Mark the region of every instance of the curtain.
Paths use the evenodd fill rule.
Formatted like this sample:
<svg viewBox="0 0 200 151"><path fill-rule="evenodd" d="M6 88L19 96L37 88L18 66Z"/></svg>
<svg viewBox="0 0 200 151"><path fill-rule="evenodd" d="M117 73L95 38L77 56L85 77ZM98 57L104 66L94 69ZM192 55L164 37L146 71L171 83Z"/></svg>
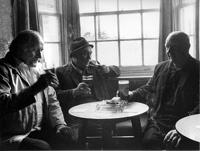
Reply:
<svg viewBox="0 0 200 151"><path fill-rule="evenodd" d="M199 0L196 0L196 20L195 18L196 22L196 34L197 32L196 37L196 54L197 52L196 57L199 61L200 59L200 4Z"/></svg>
<svg viewBox="0 0 200 151"><path fill-rule="evenodd" d="M27 29L36 30L34 31L39 31L38 11L37 6L37 0L13 0L10 2L12 2L13 20L13 35L15 36L21 31Z"/></svg>
<svg viewBox="0 0 200 151"><path fill-rule="evenodd" d="M161 7L160 5L160 22L159 39L159 52L158 57L159 55L158 60L159 62L163 61L167 59L167 56L165 50L165 39L166 39L168 34L173 31L173 21L172 0L161 0L160 3Z"/></svg>
<svg viewBox="0 0 200 151"><path fill-rule="evenodd" d="M64 12L63 12L65 17L64 20L66 23L67 27L65 33L66 31L66 35L64 36L67 36L66 43L67 41L67 47L66 47L68 51L67 54L70 54L70 50L69 48L72 41L74 39L80 36L80 20L79 9L78 0L63 0L63 8Z"/></svg>

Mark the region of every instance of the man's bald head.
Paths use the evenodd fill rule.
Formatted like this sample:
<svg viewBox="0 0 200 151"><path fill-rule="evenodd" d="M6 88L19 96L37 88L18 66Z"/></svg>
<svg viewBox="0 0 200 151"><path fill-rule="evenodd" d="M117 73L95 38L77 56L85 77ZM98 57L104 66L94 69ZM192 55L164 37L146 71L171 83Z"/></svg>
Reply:
<svg viewBox="0 0 200 151"><path fill-rule="evenodd" d="M190 44L189 37L186 33L179 31L175 31L171 33L170 33L167 38L166 41L165 46L167 47L165 48L174 47L176 48L176 50L186 53L189 53Z"/></svg>

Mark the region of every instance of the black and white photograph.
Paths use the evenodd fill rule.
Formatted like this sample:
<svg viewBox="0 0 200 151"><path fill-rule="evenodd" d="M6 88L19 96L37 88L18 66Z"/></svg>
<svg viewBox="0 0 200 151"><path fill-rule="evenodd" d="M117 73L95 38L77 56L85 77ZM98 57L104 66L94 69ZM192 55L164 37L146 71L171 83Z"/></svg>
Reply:
<svg viewBox="0 0 200 151"><path fill-rule="evenodd" d="M113 150L200 150L200 55L200 0L195 0L0 0L0 151L15 150L98 150L104 151Z"/></svg>

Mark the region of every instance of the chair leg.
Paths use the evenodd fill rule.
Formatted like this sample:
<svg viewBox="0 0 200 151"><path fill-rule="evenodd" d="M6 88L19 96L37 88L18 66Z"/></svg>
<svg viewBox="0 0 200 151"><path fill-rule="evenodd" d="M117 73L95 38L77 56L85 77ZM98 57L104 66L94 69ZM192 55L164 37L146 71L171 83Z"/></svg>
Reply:
<svg viewBox="0 0 200 151"><path fill-rule="evenodd" d="M133 117L135 118L131 119L132 125L133 133L135 137L140 138L142 137L142 130L141 126L140 119L139 117Z"/></svg>
<svg viewBox="0 0 200 151"><path fill-rule="evenodd" d="M87 120L83 120L82 123L81 128L80 126L79 137L79 143L83 146L85 146L87 142L86 139L86 131L85 131L87 127Z"/></svg>
<svg viewBox="0 0 200 151"><path fill-rule="evenodd" d="M133 134L135 137L136 148L140 149L141 148L142 136L142 129L140 121L140 117L135 117L131 120L132 124Z"/></svg>

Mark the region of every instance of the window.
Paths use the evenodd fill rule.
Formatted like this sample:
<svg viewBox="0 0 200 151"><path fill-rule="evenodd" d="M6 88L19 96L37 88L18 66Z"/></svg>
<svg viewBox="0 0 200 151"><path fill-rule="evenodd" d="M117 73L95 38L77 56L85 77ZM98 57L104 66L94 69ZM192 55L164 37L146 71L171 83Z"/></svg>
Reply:
<svg viewBox="0 0 200 151"><path fill-rule="evenodd" d="M43 55L44 63L44 67L48 68L52 67L56 67L61 65L62 64L61 59L61 43L62 39L61 34L61 9L60 5L61 1L57 0L37 0L38 4L39 16L40 26L41 32L43 36L45 44L44 45Z"/></svg>
<svg viewBox="0 0 200 151"><path fill-rule="evenodd" d="M190 49L190 53L193 57L197 57L196 50L196 33L195 29L197 25L196 24L195 19L196 13L196 9L195 0L182 0L178 6L177 5L178 13L178 17L179 15L178 22L178 29L185 32L189 35L190 39L191 46Z"/></svg>
<svg viewBox="0 0 200 151"><path fill-rule="evenodd" d="M154 65L158 63L158 49L159 27L159 18L160 0L79 0L79 5L81 28L81 36L85 37L90 43L94 44L93 53L92 58L98 60L101 64L112 65L116 65L121 66L122 74L128 75L127 68L130 73L137 73L137 72L150 73L152 70ZM130 72L134 70L136 72Z"/></svg>

